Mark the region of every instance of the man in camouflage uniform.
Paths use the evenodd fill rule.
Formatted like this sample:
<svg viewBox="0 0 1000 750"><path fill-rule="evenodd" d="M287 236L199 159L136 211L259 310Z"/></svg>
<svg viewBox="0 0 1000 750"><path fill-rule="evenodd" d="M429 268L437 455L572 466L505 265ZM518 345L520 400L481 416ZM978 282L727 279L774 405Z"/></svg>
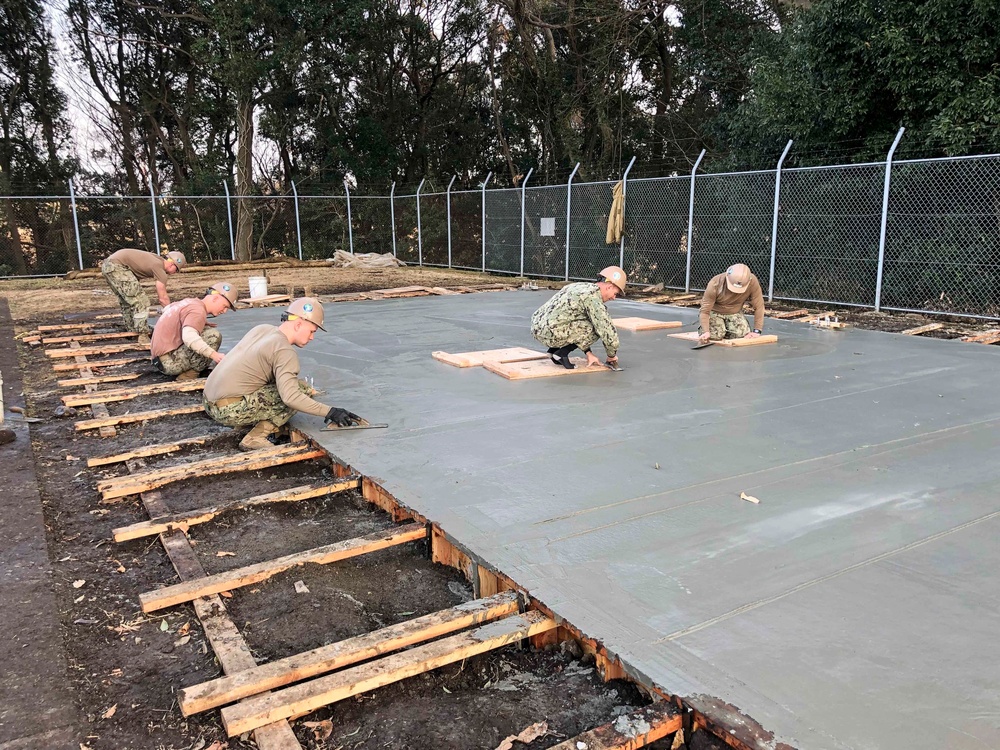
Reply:
<svg viewBox="0 0 1000 750"><path fill-rule="evenodd" d="M172 303L163 309L159 320L154 328L151 341L151 356L153 365L163 374L173 376L180 381L194 379L213 362L220 363L225 356L219 352L222 340L221 333L207 321L208 316L216 317L233 308L237 299L237 287L227 282L221 282L210 287L202 299L191 298Z"/></svg>
<svg viewBox="0 0 1000 750"><path fill-rule="evenodd" d="M600 361L589 349L599 339L604 345L609 363L617 363L618 335L607 310L605 303L624 293L627 281L625 273L620 268L611 266L601 272L597 283L581 282L565 286L533 314L531 321L531 333L541 343L546 346L553 362L572 370L576 366L570 361L569 354L578 347L586 354L588 366L599 365Z"/></svg>
<svg viewBox="0 0 1000 750"><path fill-rule="evenodd" d="M242 450L255 450L269 447L281 429L297 411L323 417L327 424L334 423L342 427L361 423L361 418L345 409L328 406L311 398L318 393L298 377L300 368L298 356L292 347L303 347L312 340L316 330L323 330L324 313L322 305L315 298L300 298L293 301L285 311L280 326L260 325L250 330L211 373L206 381L203 397L206 412L213 420L230 427L255 425L239 444Z"/></svg>
<svg viewBox="0 0 1000 750"><path fill-rule="evenodd" d="M761 285L756 277L745 264L733 264L727 271L712 278L706 287L700 307L700 342L740 338L754 338L761 335L765 312ZM748 300L754 309L754 328L751 329L743 313L743 307Z"/></svg>
<svg viewBox="0 0 1000 750"><path fill-rule="evenodd" d="M166 291L167 276L176 273L185 262L185 256L179 252L170 252L164 257L136 249L124 248L115 252L102 263L101 271L106 281L118 299L127 330L148 335L150 331L148 320L149 299L141 285L140 279L154 279L159 302L165 307L171 303Z"/></svg>

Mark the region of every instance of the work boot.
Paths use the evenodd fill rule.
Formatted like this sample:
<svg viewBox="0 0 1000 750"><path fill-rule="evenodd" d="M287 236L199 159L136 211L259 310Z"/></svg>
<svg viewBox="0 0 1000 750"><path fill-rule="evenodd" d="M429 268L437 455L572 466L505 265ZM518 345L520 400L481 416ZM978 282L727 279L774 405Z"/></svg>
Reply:
<svg viewBox="0 0 1000 750"><path fill-rule="evenodd" d="M242 440L239 445L240 450L247 451L251 451L269 448L273 447L273 444L269 438L278 435L280 431L278 427L269 421L264 420L257 423L245 436Z"/></svg>
<svg viewBox="0 0 1000 750"><path fill-rule="evenodd" d="M188 381L193 380L198 378L200 374L198 370L190 369L182 372L175 377L175 381Z"/></svg>

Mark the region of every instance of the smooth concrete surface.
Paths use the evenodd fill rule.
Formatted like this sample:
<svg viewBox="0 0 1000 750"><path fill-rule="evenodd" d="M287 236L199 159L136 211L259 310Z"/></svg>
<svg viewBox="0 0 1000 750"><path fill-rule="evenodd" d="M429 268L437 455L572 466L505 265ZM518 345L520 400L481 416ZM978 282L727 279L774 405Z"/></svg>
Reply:
<svg viewBox="0 0 1000 750"><path fill-rule="evenodd" d="M786 744L809 749L922 748L969 750L1000 747L1000 498L996 465L1000 439L1000 348L855 330L819 331L802 324L768 320L767 330L781 336L776 346L698 350L662 331L621 334L621 373L512 382L479 368L459 369L434 361L430 353L537 345L528 332L528 316L552 293L522 291L327 305L327 329L301 353L303 373L329 392L324 400L390 426L389 430L322 433L320 420L299 415L295 421L335 456L377 480L400 501L439 523L445 531L628 663L639 674L736 727L742 713L775 735L760 746ZM232 313L218 320L228 349L252 325L278 321L279 309ZM619 301L609 304L613 315L674 319L696 326L696 311ZM759 506L738 499L742 490L761 499Z"/></svg>

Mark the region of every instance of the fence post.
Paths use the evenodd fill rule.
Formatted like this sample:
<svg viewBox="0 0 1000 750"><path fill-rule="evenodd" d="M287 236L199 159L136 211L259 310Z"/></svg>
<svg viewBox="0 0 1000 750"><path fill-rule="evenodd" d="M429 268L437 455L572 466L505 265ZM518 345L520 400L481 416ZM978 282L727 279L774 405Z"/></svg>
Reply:
<svg viewBox="0 0 1000 750"><path fill-rule="evenodd" d="M353 242L352 216L351 203L351 196L348 182L345 178L344 184L346 200L347 220L349 239L349 251L352 255L355 252Z"/></svg>
<svg viewBox="0 0 1000 750"><path fill-rule="evenodd" d="M418 265L422 267L422 228L421 219L420 196L420 192L425 182L425 178L423 178L417 187L416 196L417 227L418 237Z"/></svg>
<svg viewBox="0 0 1000 750"><path fill-rule="evenodd" d="M628 175L636 160L636 156L633 156L623 175L622 182L623 191L622 192L623 203L622 207L623 217L623 222L622 235L620 241L619 267L624 268L624 248L626 231L625 230L625 215L626 195Z"/></svg>
<svg viewBox="0 0 1000 750"><path fill-rule="evenodd" d="M149 183L150 196L151 200L152 214L154 234L156 251L157 255L161 254L161 248L158 230L158 223L156 207L156 200L154 190L152 174L150 175L148 183Z"/></svg>
<svg viewBox="0 0 1000 750"><path fill-rule="evenodd" d="M698 168L707 150L702 149L692 169L691 174L689 201L689 213L688 220L686 268L685 285L685 292L690 292L690 284L693 238L693 217L695 190L695 179Z"/></svg>
<svg viewBox="0 0 1000 750"><path fill-rule="evenodd" d="M397 258L397 250L395 228L394 197L394 193L396 182L392 181L389 199L390 201L390 216L392 227L392 238L393 256Z"/></svg>
<svg viewBox="0 0 1000 750"><path fill-rule="evenodd" d="M883 195L876 285L874 308L876 312L880 311L887 225L887 218L890 188L892 160L896 149L905 131L905 127L900 127L888 153L886 161Z"/></svg>
<svg viewBox="0 0 1000 750"><path fill-rule="evenodd" d="M224 180L223 184L226 198L227 216L230 242L231 252L231 259L235 262L235 245L231 206L231 199L227 180Z"/></svg>
<svg viewBox="0 0 1000 750"><path fill-rule="evenodd" d="M486 273L486 187L492 176L492 172L490 170L482 185L482 225L481 229L482 249L482 271Z"/></svg>
<svg viewBox="0 0 1000 750"><path fill-rule="evenodd" d="M523 278L524 274L525 244L525 224L526 196L525 192L527 183L533 173L533 168L530 168L527 174L523 179L521 189L521 220L520 243L520 269L519 276Z"/></svg>
<svg viewBox="0 0 1000 750"><path fill-rule="evenodd" d="M579 168L581 163L577 162L568 179L567 186L566 234L565 251L565 280L569 281L570 255L570 235L571 225L572 185L573 179Z"/></svg>
<svg viewBox="0 0 1000 750"><path fill-rule="evenodd" d="M769 276L768 303L773 300L774 281L776 262L776 251L781 178L783 163L794 141L790 139L787 143L782 153L776 168L776 179L774 201Z"/></svg>
<svg viewBox="0 0 1000 750"><path fill-rule="evenodd" d="M290 183L293 194L294 208L296 227L296 231L298 255L299 260L303 259L301 230L300 226L299 201L296 187L293 179Z"/></svg>
<svg viewBox="0 0 1000 750"><path fill-rule="evenodd" d="M448 267L452 268L452 242L451 219L451 189L457 175L454 175L449 182L446 192L447 220L448 261Z"/></svg>
<svg viewBox="0 0 1000 750"><path fill-rule="evenodd" d="M83 261L81 240L80 236L74 188L72 179L68 179L68 183L70 196L75 238L77 250L80 271L84 270L84 265Z"/></svg>

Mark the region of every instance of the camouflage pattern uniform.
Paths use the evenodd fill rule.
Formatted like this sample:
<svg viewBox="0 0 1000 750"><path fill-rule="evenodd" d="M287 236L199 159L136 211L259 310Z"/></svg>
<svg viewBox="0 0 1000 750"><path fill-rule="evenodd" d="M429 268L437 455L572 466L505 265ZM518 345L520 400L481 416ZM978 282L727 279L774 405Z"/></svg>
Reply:
<svg viewBox="0 0 1000 750"><path fill-rule="evenodd" d="M102 263L101 272L109 286L118 298L126 329L133 332L149 335L151 331L148 322L148 310L150 302L135 273L127 267L110 260L106 260Z"/></svg>
<svg viewBox="0 0 1000 750"><path fill-rule="evenodd" d="M196 353L183 343L182 345L176 349L159 356L154 362L158 370L162 373L169 376L175 376L185 371L192 370L199 372L208 368L214 360ZM206 327L201 333L201 337L213 350L218 351L221 345L222 338L221 334L216 328Z"/></svg>
<svg viewBox="0 0 1000 750"><path fill-rule="evenodd" d="M709 316L710 340L716 340L742 338L752 331L746 318L742 313L732 314L722 314L712 311Z"/></svg>
<svg viewBox="0 0 1000 750"><path fill-rule="evenodd" d="M531 321L531 333L542 344L551 348L560 348L571 344L586 352L598 339L602 341L609 358L615 357L619 346L618 334L600 294L600 289L596 283L581 282L565 286L533 314Z"/></svg>
<svg viewBox="0 0 1000 750"><path fill-rule="evenodd" d="M236 400L222 406L204 399L203 404L208 415L215 421L226 426L233 427L252 425L262 421L268 421L280 428L289 421L297 411L284 403L275 384L270 383L257 390ZM301 378L298 382L300 391L310 397L318 392Z"/></svg>

